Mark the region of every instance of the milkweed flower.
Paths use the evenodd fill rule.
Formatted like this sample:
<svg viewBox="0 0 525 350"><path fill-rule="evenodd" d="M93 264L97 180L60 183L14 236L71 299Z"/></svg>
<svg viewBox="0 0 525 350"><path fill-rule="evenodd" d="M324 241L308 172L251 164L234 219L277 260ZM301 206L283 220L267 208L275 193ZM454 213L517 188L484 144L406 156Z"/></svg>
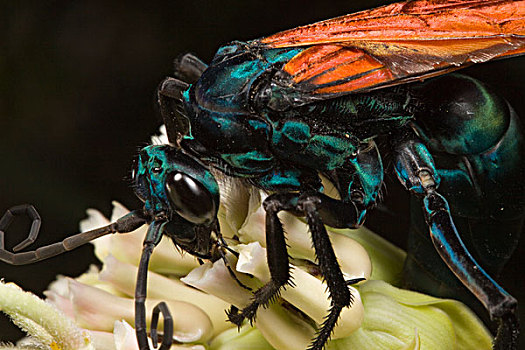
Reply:
<svg viewBox="0 0 525 350"><path fill-rule="evenodd" d="M201 263L192 256L175 249L172 243L165 239L155 248L149 266L146 309L150 318L152 309L160 300L167 303L174 320L174 349L214 350L247 349L305 349L313 338L330 305L324 282L319 274L306 223L284 211L279 214L286 234L294 287L285 288L275 302L258 310L253 327L247 322L239 329L228 322L225 311L231 305L241 308L251 301L252 293L241 287L231 276L223 260ZM441 299L395 287L399 284L405 253L368 229L336 230L327 229L345 279L363 278L367 280L350 287L354 300L351 307L344 309L326 349L491 349L491 335L477 317L464 305L457 301ZM138 349L133 327L134 321L133 295L143 239L147 230L146 225L132 233L106 236L94 241L96 257L103 263L101 268L92 266L89 271L76 279L60 277L50 285L45 302L11 285L0 284L0 308L28 333L30 340L25 341L25 348L46 349ZM242 283L254 290L268 281L270 276L266 261L265 232L265 214L261 204L266 195L236 179L220 177L221 199L219 218L222 233L238 257L228 255L228 264ZM96 210L88 210L88 218L81 223L81 229L86 230L105 225L129 212L122 205L115 203L110 221ZM49 314L61 321L48 323ZM154 143L166 142L164 135ZM327 183L326 192L331 190Z"/></svg>

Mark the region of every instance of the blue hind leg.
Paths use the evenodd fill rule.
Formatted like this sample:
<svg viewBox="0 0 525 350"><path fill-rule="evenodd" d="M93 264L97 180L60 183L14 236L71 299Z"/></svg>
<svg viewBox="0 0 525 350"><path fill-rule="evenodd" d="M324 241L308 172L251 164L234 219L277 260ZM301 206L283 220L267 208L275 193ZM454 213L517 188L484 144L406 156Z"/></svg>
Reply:
<svg viewBox="0 0 525 350"><path fill-rule="evenodd" d="M399 143L394 151L396 170L400 181L411 193L422 199L421 204L424 218L434 247L441 258L455 275L476 297L483 305L488 312L491 319L497 322L497 334L494 345L494 349L516 349L519 327L516 313L517 301L492 279L475 260L463 242L454 224L450 208L446 199L437 192L441 179L432 157L425 145L418 140L412 139ZM427 263L427 258L420 260ZM416 284L421 285L420 280ZM412 262L417 263L417 259Z"/></svg>

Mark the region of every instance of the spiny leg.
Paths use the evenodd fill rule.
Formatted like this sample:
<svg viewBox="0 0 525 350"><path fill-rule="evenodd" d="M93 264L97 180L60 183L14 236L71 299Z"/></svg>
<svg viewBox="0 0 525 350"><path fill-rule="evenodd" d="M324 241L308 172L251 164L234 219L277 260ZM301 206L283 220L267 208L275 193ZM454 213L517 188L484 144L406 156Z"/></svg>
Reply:
<svg viewBox="0 0 525 350"><path fill-rule="evenodd" d="M217 251L223 261L230 275L236 282L239 286L247 290L252 291L252 288L249 287L242 283L234 272L228 259L225 253L225 248L237 257L239 256L239 254L228 247L224 241L220 243L218 243Z"/></svg>
<svg viewBox="0 0 525 350"><path fill-rule="evenodd" d="M239 313L238 309L232 306L227 314L230 321L240 327L245 317L252 322L255 318L257 309L261 306L266 307L279 293L280 288L287 284L291 284L287 249L286 244L283 227L277 215L279 211L285 210L289 210L293 208L290 203L292 198L297 196L294 194L275 194L268 197L264 202L264 208L266 212L266 241L268 266L270 271L271 277L270 281L260 288L254 293L253 302L244 308Z"/></svg>
<svg viewBox="0 0 525 350"><path fill-rule="evenodd" d="M58 255L76 248L104 235L116 233L127 233L135 230L147 222L147 218L143 211L134 211L106 226L74 235L66 238L60 242L44 246L32 251L14 253L5 249L4 244L4 234L16 215L27 215L32 221L30 232L27 238L12 249L15 251L21 250L34 242L38 235L40 226L40 217L34 207L29 205L23 205L10 208L0 221L0 261L13 265L23 265L37 262Z"/></svg>
<svg viewBox="0 0 525 350"><path fill-rule="evenodd" d="M252 291L252 289L244 284L239 280L237 276L234 272L228 259L227 260L226 251L228 251L237 258L239 257L239 253L230 248L227 243L224 239L220 230L220 226L217 222L213 230L217 238L214 244L216 253L212 253L212 257L217 254L223 261L231 277L236 281L238 285L247 290Z"/></svg>
<svg viewBox="0 0 525 350"><path fill-rule="evenodd" d="M352 301L352 296L342 273L325 227L319 214L317 206L321 203L321 199L315 196L304 196L300 199L299 204L304 211L311 231L312 240L320 270L327 284L331 302L331 308L316 337L308 349L312 350L321 350L329 339L343 308L351 305ZM363 279L357 279L349 283L361 281Z"/></svg>
<svg viewBox="0 0 525 350"><path fill-rule="evenodd" d="M313 350L321 350L329 339L343 308L351 305L352 297L347 286L362 280L361 278L349 281L345 281L327 233L318 210L318 206L327 209L332 207L338 209L345 213L352 212L352 207L342 203L337 207L326 198L326 203L322 203L325 198L322 194L304 195L297 198L297 193L275 194L267 198L263 204L266 211L266 236L268 264L272 279L254 294L254 301L240 312L234 306L228 311L229 320L239 326L246 317L252 322L259 306L265 306L269 303L278 295L280 288L287 284L291 285L287 250L282 226L277 215L279 211L285 210L305 214L311 231L313 243L321 272L327 283L331 300L331 309L316 338L308 349Z"/></svg>

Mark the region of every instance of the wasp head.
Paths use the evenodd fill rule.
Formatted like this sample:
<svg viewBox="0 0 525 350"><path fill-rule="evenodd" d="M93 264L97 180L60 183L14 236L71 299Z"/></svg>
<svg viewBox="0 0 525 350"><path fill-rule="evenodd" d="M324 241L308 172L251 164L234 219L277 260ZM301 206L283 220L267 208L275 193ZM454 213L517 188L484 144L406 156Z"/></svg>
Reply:
<svg viewBox="0 0 525 350"><path fill-rule="evenodd" d="M179 149L169 145L154 145L143 148L140 152L132 173L135 193L144 203L145 210L153 217L165 216L168 221L164 233L171 237L174 242L185 250L194 253L208 253L207 243L210 239L211 232L217 228L217 213L219 205L219 188L215 179L209 170L199 162Z"/></svg>

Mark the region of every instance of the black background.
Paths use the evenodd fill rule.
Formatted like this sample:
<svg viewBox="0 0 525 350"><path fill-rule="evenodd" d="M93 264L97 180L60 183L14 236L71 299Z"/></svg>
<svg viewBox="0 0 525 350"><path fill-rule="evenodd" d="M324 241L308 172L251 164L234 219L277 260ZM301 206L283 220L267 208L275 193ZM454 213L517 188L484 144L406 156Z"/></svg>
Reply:
<svg viewBox="0 0 525 350"><path fill-rule="evenodd" d="M98 208L109 215L112 200L119 200L131 209L141 204L134 196L127 180L132 159L140 147L146 145L160 123L154 100L154 92L158 83L171 72L171 62L179 53L193 52L206 61L210 60L219 46L234 39L248 40L300 25L388 3L384 1L239 1L192 1L148 1L143 3L94 1L1 2L0 14L0 213L15 204L32 203L38 208L43 220L42 232L37 242L38 246L55 242L77 232L79 220L83 218L88 207ZM34 265L15 267L0 263L0 278L16 282L25 289L40 293L59 274L75 276L85 271L90 263L95 262L90 245ZM489 83L512 103L520 115L525 116L525 94L523 90L525 78L525 57L474 66L463 72ZM522 264L525 251L523 242L500 281L513 294L525 302ZM0 341L14 340L22 334L3 317L0 321ZM402 245L404 241L402 233L406 228L407 216L399 215L389 230L402 235L391 238ZM17 224L5 240L10 248L21 238L12 237L25 228L24 224ZM385 224L372 215L368 222L377 227ZM401 205L398 211L403 212L407 206ZM390 192L397 193L395 186Z"/></svg>

